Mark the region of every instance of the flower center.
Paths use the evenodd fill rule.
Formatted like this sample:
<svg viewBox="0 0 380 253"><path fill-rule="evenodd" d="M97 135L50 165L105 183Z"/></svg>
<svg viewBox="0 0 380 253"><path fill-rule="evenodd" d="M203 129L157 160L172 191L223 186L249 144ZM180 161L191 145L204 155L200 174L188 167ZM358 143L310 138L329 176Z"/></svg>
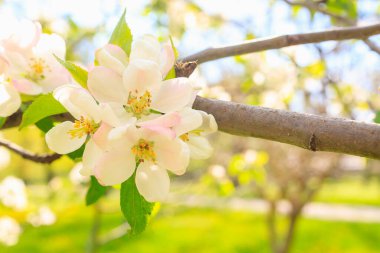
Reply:
<svg viewBox="0 0 380 253"><path fill-rule="evenodd" d="M148 115L150 112L149 107L150 109L151 101L151 95L149 91L145 91L145 93L141 96L134 95L130 93L128 99L127 103L128 107L127 106L127 111L133 113L135 117L139 118L143 115Z"/></svg>
<svg viewBox="0 0 380 253"><path fill-rule="evenodd" d="M189 133L184 133L186 134L183 134L179 137L182 141L187 142L189 141Z"/></svg>
<svg viewBox="0 0 380 253"><path fill-rule="evenodd" d="M29 66L31 70L31 72L26 76L29 78L35 81L37 81L41 80L45 78L44 74L45 70L50 71L50 69L49 67L43 59L39 58L31 58L29 62Z"/></svg>
<svg viewBox="0 0 380 253"><path fill-rule="evenodd" d="M81 138L85 135L92 134L94 134L98 126L93 120L85 119L82 115L79 120L75 120L74 124L74 128L68 132L71 136L71 138Z"/></svg>
<svg viewBox="0 0 380 253"><path fill-rule="evenodd" d="M131 150L132 152L140 162L149 161L155 162L156 158L156 155L153 148L154 148L154 143L143 139L140 139L137 144L133 146Z"/></svg>

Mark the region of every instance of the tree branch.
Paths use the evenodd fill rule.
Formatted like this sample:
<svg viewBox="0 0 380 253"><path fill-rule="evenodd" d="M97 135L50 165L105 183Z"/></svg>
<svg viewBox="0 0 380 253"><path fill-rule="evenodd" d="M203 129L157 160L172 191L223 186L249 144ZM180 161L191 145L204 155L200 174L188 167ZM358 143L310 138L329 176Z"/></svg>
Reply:
<svg viewBox="0 0 380 253"><path fill-rule="evenodd" d="M8 141L2 140L0 140L0 146L2 146L10 150L19 155L23 158L37 163L48 164L60 158L62 156L59 154L47 154L41 155L33 153L29 151L25 150L21 147L15 144Z"/></svg>
<svg viewBox="0 0 380 253"><path fill-rule="evenodd" d="M213 115L218 123L219 129L221 131L235 135L248 136L260 138L289 144L313 151L326 151L349 154L371 158L380 159L380 125L344 119L312 115L308 114L291 112L254 106L250 106L237 103L214 100L197 97L193 107L195 109L202 110Z"/></svg>
<svg viewBox="0 0 380 253"><path fill-rule="evenodd" d="M336 41L352 39L362 39L364 40L371 36L380 34L380 22L372 25L355 27L341 28L318 32L306 33L302 34L284 35L270 38L258 39L228 46L209 48L181 59L182 62L192 61L196 61L198 64L222 58L232 56L245 54L262 51L273 49L278 49L295 45L315 43L334 40Z"/></svg>
<svg viewBox="0 0 380 253"><path fill-rule="evenodd" d="M282 0L286 3L292 6L301 6L306 8L310 11L315 11L326 15L331 17L344 25L353 26L357 24L356 20L351 19L348 17L339 15L332 12L322 7L318 4L310 1L300 1ZM363 39L363 42L373 51L379 54L380 56L380 46L379 46L374 42L366 38L367 39Z"/></svg>

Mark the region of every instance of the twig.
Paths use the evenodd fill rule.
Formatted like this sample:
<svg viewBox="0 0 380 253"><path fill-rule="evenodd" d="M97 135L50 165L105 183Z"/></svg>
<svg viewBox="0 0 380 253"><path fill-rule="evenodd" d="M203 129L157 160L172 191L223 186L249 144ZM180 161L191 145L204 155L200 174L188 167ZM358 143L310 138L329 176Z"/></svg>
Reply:
<svg viewBox="0 0 380 253"><path fill-rule="evenodd" d="M371 36L380 34L380 23L376 23L376 24L364 26L354 27L340 28L318 32L307 33L288 35L283 35L271 38L257 39L241 43L228 46L209 48L189 56L182 59L183 62L196 61L198 64L226 57L251 53L273 49L278 49L295 45L315 43L334 40L336 41L352 39L366 39Z"/></svg>
<svg viewBox="0 0 380 253"><path fill-rule="evenodd" d="M286 3L293 6L301 6L306 8L311 11L315 11L324 14L333 18L341 23L345 25L352 26L356 25L358 23L354 20L353 20L346 16L343 16L333 13L326 9L322 7L318 4L310 1L300 1L282 0ZM363 42L373 51L379 54L380 54L380 46L376 45L377 44L367 38L362 40L364 41Z"/></svg>
<svg viewBox="0 0 380 253"><path fill-rule="evenodd" d="M59 154L44 154L42 155L33 153L27 150L25 150L21 147L15 144L8 141L2 140L0 140L0 146L2 146L12 151L23 158L37 163L48 164L52 163L54 161L60 158L62 156Z"/></svg>

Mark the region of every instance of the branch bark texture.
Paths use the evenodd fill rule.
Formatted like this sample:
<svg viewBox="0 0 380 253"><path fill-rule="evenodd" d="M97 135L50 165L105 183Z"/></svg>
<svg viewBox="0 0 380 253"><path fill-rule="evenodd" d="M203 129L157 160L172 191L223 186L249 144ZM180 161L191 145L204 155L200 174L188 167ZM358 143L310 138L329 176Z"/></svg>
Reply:
<svg viewBox="0 0 380 253"><path fill-rule="evenodd" d="M227 57L245 54L274 49L278 49L295 45L307 44L328 41L336 41L352 39L362 39L364 40L371 36L380 34L380 23L366 26L342 28L334 29L326 31L299 34L285 35L269 38L251 40L243 43L226 46L209 48L184 58L180 61L186 62L191 61L196 61L198 64L222 58Z"/></svg>
<svg viewBox="0 0 380 253"><path fill-rule="evenodd" d="M380 125L338 118L326 117L301 113L290 112L286 111L254 106L250 106L237 103L214 100L197 97L195 102L193 108L213 114L221 131L235 135L248 136L270 140L289 144L313 151L326 151L349 154L371 158L380 159Z"/></svg>

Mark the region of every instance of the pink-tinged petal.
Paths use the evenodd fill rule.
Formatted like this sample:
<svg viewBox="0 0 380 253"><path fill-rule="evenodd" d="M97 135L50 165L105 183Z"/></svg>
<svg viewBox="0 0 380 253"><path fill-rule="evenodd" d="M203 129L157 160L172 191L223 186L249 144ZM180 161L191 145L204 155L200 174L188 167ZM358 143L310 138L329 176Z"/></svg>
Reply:
<svg viewBox="0 0 380 253"><path fill-rule="evenodd" d="M176 78L174 79L166 80L161 83L161 87L157 93L152 96L152 101L151 108L161 112L166 113L180 110L186 106L192 97L193 89L188 78Z"/></svg>
<svg viewBox="0 0 380 253"><path fill-rule="evenodd" d="M147 201L152 202L164 201L167 197L169 193L170 187L170 179L168 174L166 170L161 168L156 165L149 163L143 163L140 164L136 171L136 176L135 180L137 188L139 192Z"/></svg>
<svg viewBox="0 0 380 253"><path fill-rule="evenodd" d="M67 154L72 152L80 148L86 141L87 135L82 136L81 138L75 137L73 138L69 133L69 131L74 129L74 124L69 121L65 121L49 130L46 134L45 137L46 142L49 148L59 154Z"/></svg>
<svg viewBox="0 0 380 253"><path fill-rule="evenodd" d="M13 86L7 83L0 83L0 117L7 117L11 115L17 111L20 108L21 104L21 99L18 92L17 91Z"/></svg>
<svg viewBox="0 0 380 253"><path fill-rule="evenodd" d="M26 79L13 79L12 82L15 88L21 93L29 95L37 95L42 93L42 87L40 86L36 83L30 80Z"/></svg>
<svg viewBox="0 0 380 253"><path fill-rule="evenodd" d="M42 31L41 25L37 22L33 22L29 20L21 20L14 29L14 33L10 35L9 39L4 40L2 44L6 50L15 51L22 53L26 53L32 49L36 45L40 38Z"/></svg>
<svg viewBox="0 0 380 253"><path fill-rule="evenodd" d="M29 71L29 64L26 58L26 56L20 53L16 52L6 52L5 51L4 56L7 60L9 64L9 66L7 70L7 76L17 77L18 76L22 76L25 72Z"/></svg>
<svg viewBox="0 0 380 253"><path fill-rule="evenodd" d="M162 79L161 73L158 65L154 62L147 60L136 60L131 62L125 70L123 74L123 82L126 89L128 93L131 92L135 94L137 90L137 95L142 95L145 91L155 86L159 85Z"/></svg>
<svg viewBox="0 0 380 253"><path fill-rule="evenodd" d="M80 169L80 174L84 176L89 176L94 174L94 169L100 158L104 153L104 149L103 151L91 138L86 145L84 150L82 162L83 165L81 171Z"/></svg>
<svg viewBox="0 0 380 253"><path fill-rule="evenodd" d="M88 87L92 95L100 102L107 103L114 102L122 104L126 103L128 98L128 94L125 89L123 84L123 80L121 76L112 70L102 66L97 66L90 71L88 75Z"/></svg>
<svg viewBox="0 0 380 253"><path fill-rule="evenodd" d="M109 149L114 147L127 145L127 146L131 147L136 144L141 137L141 130L136 128L136 127L133 121L129 123L112 129L111 130L108 135L108 146L107 148Z"/></svg>
<svg viewBox="0 0 380 253"><path fill-rule="evenodd" d="M108 139L108 135L112 128L111 126L105 123L101 123L100 127L97 130L92 137L92 139L96 144L98 146L104 149L107 147Z"/></svg>
<svg viewBox="0 0 380 253"><path fill-rule="evenodd" d="M181 119L181 123L177 125L174 128L175 133L176 131L177 136L181 136L181 135L189 132L198 128L202 125L202 114L197 110L192 109L188 107L185 107L184 109L179 112Z"/></svg>
<svg viewBox="0 0 380 253"><path fill-rule="evenodd" d="M207 114L206 112L200 111L199 112L201 113L203 121L202 119L203 124L200 126L200 130L202 130L202 134L210 134L215 132L218 131L218 126L214 117L212 114Z"/></svg>
<svg viewBox="0 0 380 253"><path fill-rule="evenodd" d="M188 145L190 150L190 154L191 158L196 159L206 159L210 157L212 155L213 149L209 142L208 141L205 137L191 135L188 142L186 142Z"/></svg>
<svg viewBox="0 0 380 253"><path fill-rule="evenodd" d="M161 49L160 62L160 66L161 72L163 77L165 77L172 68L174 66L175 60L175 56L174 51L172 47L171 43L166 43L165 45L164 43L162 50Z"/></svg>
<svg viewBox="0 0 380 253"><path fill-rule="evenodd" d="M117 146L116 148L111 149L102 155L95 167L95 175L99 182L103 185L112 185L119 184L123 182L129 178L133 173L135 169L135 157L131 151L131 146L125 145L121 146Z"/></svg>
<svg viewBox="0 0 380 253"><path fill-rule="evenodd" d="M6 59L6 58L0 55L0 75L6 72L9 66L9 62Z"/></svg>
<svg viewBox="0 0 380 253"><path fill-rule="evenodd" d="M100 109L102 117L102 121L114 127L117 127L122 125L128 123L131 118L130 114L126 112L126 111L123 105L118 103L103 103L101 104L100 105Z"/></svg>
<svg viewBox="0 0 380 253"><path fill-rule="evenodd" d="M159 134L165 135L171 138L175 138L176 137L176 133L172 128L180 124L181 122L181 118L179 113L175 112L167 114L158 117L152 120L141 122L137 124L139 126L143 128L148 129L155 132Z"/></svg>
<svg viewBox="0 0 380 253"><path fill-rule="evenodd" d="M99 107L94 99L88 91L78 85L70 84L61 86L54 90L53 95L57 101L59 101L76 119L80 119L81 116L87 119L93 119L96 123L100 122L101 118L100 111Z"/></svg>
<svg viewBox="0 0 380 253"><path fill-rule="evenodd" d="M137 60L149 60L159 64L160 58L159 60L161 48L160 44L156 38L154 36L150 35L144 35L133 42L131 50L130 59L131 62Z"/></svg>
<svg viewBox="0 0 380 253"><path fill-rule="evenodd" d="M151 137L154 142L154 150L156 154L157 161L157 165L162 168L169 170L175 174L180 175L184 174L188 166L190 157L190 152L188 146L182 141L178 139L171 139L165 136L160 135L156 135Z"/></svg>
<svg viewBox="0 0 380 253"><path fill-rule="evenodd" d="M108 44L102 48L98 49L95 54L96 59L100 65L111 69L120 75L121 75L128 64L128 57L124 51L119 47L115 45L109 44Z"/></svg>

